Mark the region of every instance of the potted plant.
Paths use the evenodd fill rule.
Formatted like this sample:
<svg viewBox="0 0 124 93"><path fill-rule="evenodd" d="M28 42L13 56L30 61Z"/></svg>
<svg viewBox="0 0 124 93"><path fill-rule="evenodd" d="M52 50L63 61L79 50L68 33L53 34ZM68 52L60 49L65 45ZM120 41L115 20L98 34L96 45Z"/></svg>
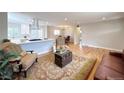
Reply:
<svg viewBox="0 0 124 93"><path fill-rule="evenodd" d="M13 69L11 64L9 64L9 59L14 58L18 58L16 57L20 56L15 53L11 51L10 51L6 53L5 52L4 50L0 49L0 79L12 79L13 73Z"/></svg>

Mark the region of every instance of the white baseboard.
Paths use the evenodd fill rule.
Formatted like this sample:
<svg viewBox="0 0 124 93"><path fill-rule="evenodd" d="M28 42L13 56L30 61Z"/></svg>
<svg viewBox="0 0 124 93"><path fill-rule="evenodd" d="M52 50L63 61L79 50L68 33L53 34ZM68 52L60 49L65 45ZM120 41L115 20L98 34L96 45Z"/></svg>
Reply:
<svg viewBox="0 0 124 93"><path fill-rule="evenodd" d="M91 47L100 48L104 49L117 51L121 52L122 50L111 48L104 47L91 45L85 45Z"/></svg>

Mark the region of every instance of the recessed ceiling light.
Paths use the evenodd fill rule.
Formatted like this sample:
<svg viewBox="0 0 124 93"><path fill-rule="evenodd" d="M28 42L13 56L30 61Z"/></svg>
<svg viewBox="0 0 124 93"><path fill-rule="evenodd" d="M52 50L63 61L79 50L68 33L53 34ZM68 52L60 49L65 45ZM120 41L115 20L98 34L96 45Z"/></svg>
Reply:
<svg viewBox="0 0 124 93"><path fill-rule="evenodd" d="M102 20L106 20L106 17L102 17Z"/></svg>
<svg viewBox="0 0 124 93"><path fill-rule="evenodd" d="M69 19L65 18L64 20L67 21Z"/></svg>

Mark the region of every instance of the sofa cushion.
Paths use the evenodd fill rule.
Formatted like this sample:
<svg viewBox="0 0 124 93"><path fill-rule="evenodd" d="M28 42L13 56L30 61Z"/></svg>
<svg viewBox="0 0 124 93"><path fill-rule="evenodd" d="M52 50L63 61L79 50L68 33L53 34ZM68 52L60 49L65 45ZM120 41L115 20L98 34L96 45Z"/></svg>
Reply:
<svg viewBox="0 0 124 93"><path fill-rule="evenodd" d="M123 65L124 67L124 61L123 63L122 58L119 58L114 56L108 55L104 55L104 57L102 61L103 63L102 64L110 69L112 69L120 73L124 74L124 70Z"/></svg>
<svg viewBox="0 0 124 93"><path fill-rule="evenodd" d="M119 78L117 77L122 78L124 78L124 61L123 63L122 58L118 57L112 56L109 54L105 54L103 57L102 61L98 68L96 72L95 79L101 79L99 80L103 79L101 80L109 79L107 77Z"/></svg>
<svg viewBox="0 0 124 93"><path fill-rule="evenodd" d="M102 65L100 65L97 70L95 75L95 79L100 80L106 80L110 79L111 76L111 80L113 77L114 79L118 77L123 78L124 78L124 74L122 74L114 70L109 68L109 67Z"/></svg>

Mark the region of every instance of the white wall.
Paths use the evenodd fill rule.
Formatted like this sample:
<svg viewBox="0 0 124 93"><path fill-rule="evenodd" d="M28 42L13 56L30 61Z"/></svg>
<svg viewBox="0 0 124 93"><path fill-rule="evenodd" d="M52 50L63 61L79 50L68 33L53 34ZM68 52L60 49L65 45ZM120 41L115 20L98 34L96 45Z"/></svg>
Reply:
<svg viewBox="0 0 124 93"><path fill-rule="evenodd" d="M8 29L7 22L7 13L5 12L0 12L0 42L4 39L8 38L7 37L7 27Z"/></svg>
<svg viewBox="0 0 124 93"><path fill-rule="evenodd" d="M54 30L60 30L60 35L67 37L65 36L71 36L71 41L72 43L74 38L72 37L74 37L74 33L75 29L72 27L68 27L63 29L58 27L53 26L49 26L47 27L48 33L47 31L48 38L54 39L58 37L54 35Z"/></svg>
<svg viewBox="0 0 124 93"><path fill-rule="evenodd" d="M62 31L62 29L59 31L63 32L60 34L64 36L64 37L71 36L70 39L71 42L74 42L74 34L75 28L73 27L68 27L64 28Z"/></svg>
<svg viewBox="0 0 124 93"><path fill-rule="evenodd" d="M56 38L54 34L54 30L58 29L57 28L53 26L48 26L47 29L47 34L48 38L55 39Z"/></svg>
<svg viewBox="0 0 124 93"><path fill-rule="evenodd" d="M74 44L77 45L78 44L79 46L80 42L80 26L79 28L75 27L74 31L73 29L74 37Z"/></svg>
<svg viewBox="0 0 124 93"><path fill-rule="evenodd" d="M83 32L82 35L82 41L84 45L90 45L102 47L116 49L120 49L118 50L124 49L124 19L118 19L120 20L107 21L95 23L89 24L84 25L81 27Z"/></svg>

